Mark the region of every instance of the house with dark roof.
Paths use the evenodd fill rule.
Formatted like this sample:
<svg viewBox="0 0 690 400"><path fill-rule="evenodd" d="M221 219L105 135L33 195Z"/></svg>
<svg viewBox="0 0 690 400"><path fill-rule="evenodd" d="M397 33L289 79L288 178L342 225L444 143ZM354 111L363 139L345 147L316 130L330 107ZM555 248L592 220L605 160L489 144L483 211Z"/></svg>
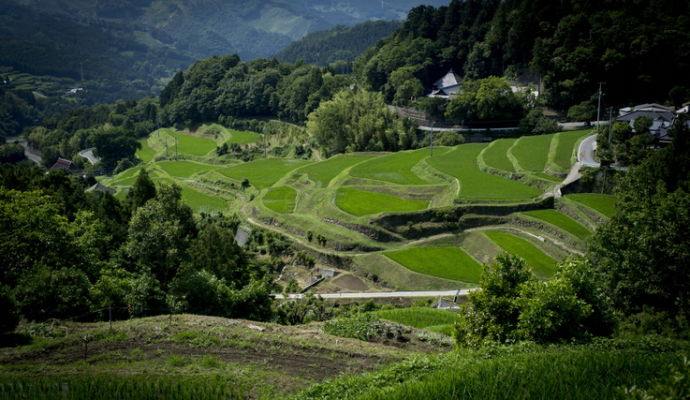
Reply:
<svg viewBox="0 0 690 400"><path fill-rule="evenodd" d="M90 192L97 191L106 192L114 195L117 191L114 189L101 184L101 183L97 182L97 183L86 189L85 192L89 193Z"/></svg>
<svg viewBox="0 0 690 400"><path fill-rule="evenodd" d="M642 117L648 117L652 120L652 124L649 129L651 134L657 139L659 143L665 144L670 143L673 139L669 136L669 132L678 118L678 115L673 108L664 106L654 103L638 105L633 107L627 107L619 109L619 115L614 121L627 122L634 131L634 123L637 118Z"/></svg>
<svg viewBox="0 0 690 400"><path fill-rule="evenodd" d="M57 158L59 159L48 169L51 171L61 170L67 172L73 172L78 170L77 166L75 165L69 160L61 158Z"/></svg>
<svg viewBox="0 0 690 400"><path fill-rule="evenodd" d="M453 69L450 69L446 74L435 82L434 81L432 92L426 97L435 97L448 98L458 93L460 89L462 83L462 79L458 75L454 73Z"/></svg>

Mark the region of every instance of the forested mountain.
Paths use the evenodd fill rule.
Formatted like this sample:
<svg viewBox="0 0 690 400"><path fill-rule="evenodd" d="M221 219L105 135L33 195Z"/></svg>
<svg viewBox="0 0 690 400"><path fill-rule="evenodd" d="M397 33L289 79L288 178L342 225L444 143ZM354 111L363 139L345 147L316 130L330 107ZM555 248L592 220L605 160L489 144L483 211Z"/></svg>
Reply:
<svg viewBox="0 0 690 400"><path fill-rule="evenodd" d="M351 62L368 48L373 46L381 39L389 35L402 25L397 21L369 21L350 27L340 25L327 30L312 32L300 40L292 43L275 55L278 60L288 62L303 61L307 63L326 66L337 61Z"/></svg>
<svg viewBox="0 0 690 400"><path fill-rule="evenodd" d="M400 85L410 85L409 79L430 88L432 82L451 68L464 78L475 79L493 75L517 77L526 73L535 81L543 79L547 103L561 110L591 98L596 92L600 81L605 83L605 104L614 105L668 100L673 87L690 87L690 79L685 72L690 66L688 21L689 6L687 2L670 0L649 1L603 1L599 2L531 0L453 0L448 7L436 8L423 5L412 10L402 28L386 41L364 53L355 64L355 72L370 90L383 90L389 101Z"/></svg>

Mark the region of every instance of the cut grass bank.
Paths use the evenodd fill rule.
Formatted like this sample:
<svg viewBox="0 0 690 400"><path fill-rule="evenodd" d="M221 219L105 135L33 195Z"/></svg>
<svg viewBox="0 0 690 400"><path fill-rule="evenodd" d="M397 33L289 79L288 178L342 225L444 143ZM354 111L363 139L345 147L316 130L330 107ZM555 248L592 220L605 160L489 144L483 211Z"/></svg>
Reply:
<svg viewBox="0 0 690 400"><path fill-rule="evenodd" d="M507 233L495 231L486 231L486 236L497 244L507 252L517 256L523 258L537 276L542 277L552 277L555 271L555 260L544 253L529 242L523 239Z"/></svg>
<svg viewBox="0 0 690 400"><path fill-rule="evenodd" d="M419 273L457 281L475 283L479 282L479 278L482 270L480 264L460 249L456 247L421 247L383 253L388 257L406 268Z"/></svg>

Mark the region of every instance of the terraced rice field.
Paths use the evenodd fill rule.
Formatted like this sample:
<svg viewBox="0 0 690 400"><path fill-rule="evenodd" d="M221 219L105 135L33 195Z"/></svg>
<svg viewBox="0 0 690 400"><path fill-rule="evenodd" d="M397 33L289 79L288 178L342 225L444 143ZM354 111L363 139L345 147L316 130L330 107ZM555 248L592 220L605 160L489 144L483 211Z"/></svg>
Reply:
<svg viewBox="0 0 690 400"><path fill-rule="evenodd" d="M228 144L245 144L258 142L261 138L260 134L253 132L243 131L239 131L228 129L225 130L230 134L230 138L225 142Z"/></svg>
<svg viewBox="0 0 690 400"><path fill-rule="evenodd" d="M460 249L456 247L421 247L383 253L388 257L406 268L419 273L457 281L475 283L479 282L480 275L482 270L480 264Z"/></svg>
<svg viewBox="0 0 690 400"><path fill-rule="evenodd" d="M423 185L427 183L411 171L412 167L428 156L428 149L420 149L413 151L405 151L391 154L375 158L360 164L354 167L350 170L350 175L354 177L393 183L403 185Z"/></svg>
<svg viewBox="0 0 690 400"><path fill-rule="evenodd" d="M161 161L154 164L171 176L175 177L188 178L195 174L204 172L219 168L217 165L212 165L183 160L184 161Z"/></svg>
<svg viewBox="0 0 690 400"><path fill-rule="evenodd" d="M556 165L564 170L568 170L571 168L574 149L577 142L581 137L588 136L594 132L591 130L577 130L579 131L562 132L557 134L558 142L555 151L553 161Z"/></svg>
<svg viewBox="0 0 690 400"><path fill-rule="evenodd" d="M538 210L523 212L522 214L541 220L564 230L581 240L585 239L591 235L590 231L578 222L570 217L556 210Z"/></svg>
<svg viewBox="0 0 690 400"><path fill-rule="evenodd" d="M246 178L249 180L250 184L258 189L263 189L271 186L291 171L295 169L310 163L309 161L299 160L276 159L262 159L218 170L219 172L228 177L240 181Z"/></svg>
<svg viewBox="0 0 690 400"><path fill-rule="evenodd" d="M429 202L417 200L409 200L396 197L388 194L361 190L348 187L342 187L337 189L335 202L336 206L346 212L356 216L360 216L374 214L382 212L404 212L421 210L427 208Z"/></svg>
<svg viewBox="0 0 690 400"><path fill-rule="evenodd" d="M507 252L523 258L532 269L535 275L545 278L553 276L555 269L555 260L548 256L535 246L529 242L523 239L507 233L495 231L486 231L486 236L497 244Z"/></svg>
<svg viewBox="0 0 690 400"><path fill-rule="evenodd" d="M535 136L524 136L519 139L509 152L516 158L520 167L525 170L533 172L540 172L544 171L547 163L550 146L553 135L539 135Z"/></svg>
<svg viewBox="0 0 690 400"><path fill-rule="evenodd" d="M459 198L477 200L499 200L504 201L508 200L519 201L532 199L540 195L540 190L509 179L486 173L480 170L477 163L477 156L488 145L477 143L471 143L458 146L442 155L435 155L426 161L436 169L458 179L460 186Z"/></svg>
<svg viewBox="0 0 690 400"><path fill-rule="evenodd" d="M198 137L190 135L177 133L168 129L164 131L170 138L168 142L169 151L174 153L176 151L182 154L197 156L203 156L214 150L217 146L213 140L206 138Z"/></svg>
<svg viewBox="0 0 690 400"><path fill-rule="evenodd" d="M374 156L358 154L354 154L352 155L338 155L328 159L302 168L295 172L298 174L306 174L310 180L316 183L320 187L327 187L330 181L344 170L349 167L356 164L373 158Z"/></svg>
<svg viewBox="0 0 690 400"><path fill-rule="evenodd" d="M186 185L177 182L178 186L180 186L182 190L182 201L191 207L195 213L199 213L203 212L208 213L228 211L228 202L216 196L212 196L198 191Z"/></svg>
<svg viewBox="0 0 690 400"><path fill-rule="evenodd" d="M515 172L515 167L507 155L510 148L514 144L517 139L499 139L492 142L482 153L482 158L485 164L491 168L508 172Z"/></svg>
<svg viewBox="0 0 690 400"><path fill-rule="evenodd" d="M297 192L292 187L286 186L270 188L269 190L263 198L263 202L266 207L278 213L292 213L295 207Z"/></svg>
<svg viewBox="0 0 690 400"><path fill-rule="evenodd" d="M589 193L581 193L577 194L570 194L563 197L575 201L593 209L610 218L616 213L616 198L612 195Z"/></svg>
<svg viewBox="0 0 690 400"><path fill-rule="evenodd" d="M142 147L136 151L135 156L141 160L145 163L151 161L155 157L156 151L148 145L148 138L138 140Z"/></svg>

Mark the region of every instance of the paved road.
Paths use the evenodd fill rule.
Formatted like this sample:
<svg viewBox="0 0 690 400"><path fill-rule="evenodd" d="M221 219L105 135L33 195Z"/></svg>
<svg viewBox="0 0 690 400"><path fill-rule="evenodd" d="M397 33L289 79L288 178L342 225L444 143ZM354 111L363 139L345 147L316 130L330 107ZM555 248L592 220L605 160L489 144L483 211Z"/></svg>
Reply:
<svg viewBox="0 0 690 400"><path fill-rule="evenodd" d="M42 163L42 159L39 151L31 148L28 145L26 139L22 138L15 137L6 138L6 143L17 143L24 147L24 153L27 158L32 161L40 165Z"/></svg>
<svg viewBox="0 0 690 400"><path fill-rule="evenodd" d="M434 291L405 291L383 292L364 292L342 293L330 293L314 294L326 299L371 299L375 298L418 297L459 296L463 296L468 294L472 291L479 290L479 288L472 288L470 289ZM288 294L287 299L300 299L305 297L305 294ZM274 294L273 296L277 299L286 299L285 295L281 294Z"/></svg>
<svg viewBox="0 0 690 400"><path fill-rule="evenodd" d="M596 149L597 142L596 144L597 134L586 137L583 141L581 141L578 151L578 162L582 165L588 167L592 167L596 168L600 166L600 163L597 162L594 157L594 152Z"/></svg>
<svg viewBox="0 0 690 400"><path fill-rule="evenodd" d="M425 126L421 125L423 126L418 126L418 129L425 131L444 132L448 131L455 132L484 132L488 129L484 128L451 128L435 127ZM596 121L589 125L585 122L575 122L557 123L560 128L584 128L597 125ZM519 127L508 127L506 128L492 128L492 130L499 131L516 131L520 129ZM608 121L599 121L599 124L603 125L608 124Z"/></svg>
<svg viewBox="0 0 690 400"><path fill-rule="evenodd" d="M93 152L93 148L89 148L91 149L86 149L81 151L77 154L82 157L85 158L93 165L97 164L100 160Z"/></svg>

